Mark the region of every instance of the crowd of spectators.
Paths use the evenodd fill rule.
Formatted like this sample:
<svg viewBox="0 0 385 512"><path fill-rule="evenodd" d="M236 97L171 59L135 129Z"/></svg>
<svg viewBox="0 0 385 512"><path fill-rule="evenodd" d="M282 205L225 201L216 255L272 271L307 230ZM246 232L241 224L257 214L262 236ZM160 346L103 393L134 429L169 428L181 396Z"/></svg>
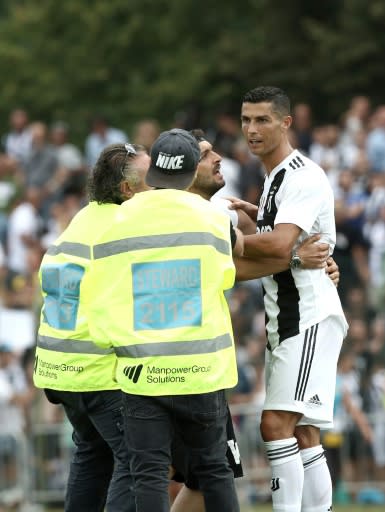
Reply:
<svg viewBox="0 0 385 512"><path fill-rule="evenodd" d="M335 485L342 479L363 479L356 459L364 453L368 460L372 480L385 482L385 105L374 106L367 96L355 96L337 122L318 124L313 118L311 105L300 103L293 106L292 144L324 168L334 191L337 238L334 256L341 273L339 291L350 328L342 350L335 410L338 415L334 435L324 438L325 448L345 447L342 468L337 467ZM76 212L87 203L86 180L101 150L109 143L131 141L149 147L161 131L157 120L145 119L133 126L130 134L111 126L103 116L95 115L82 147L71 143L71 127L61 119L50 125L40 120L30 120L27 110L17 109L0 126L2 133L0 155L0 383L0 436L16 429L27 431L37 422L59 422L63 420L57 408L50 406L32 385L35 334L41 303L37 274L42 256L51 242L62 232ZM239 383L229 396L231 404L245 403L259 411L263 398L263 363L265 340L262 292L259 280L236 285L229 298L238 355ZM241 133L238 117L223 112L215 118L212 126L203 126L215 149L223 156L222 171L227 181L221 195L237 196L256 204L263 182L263 170L258 160L250 154ZM364 424L354 412L357 408L364 416Z"/></svg>

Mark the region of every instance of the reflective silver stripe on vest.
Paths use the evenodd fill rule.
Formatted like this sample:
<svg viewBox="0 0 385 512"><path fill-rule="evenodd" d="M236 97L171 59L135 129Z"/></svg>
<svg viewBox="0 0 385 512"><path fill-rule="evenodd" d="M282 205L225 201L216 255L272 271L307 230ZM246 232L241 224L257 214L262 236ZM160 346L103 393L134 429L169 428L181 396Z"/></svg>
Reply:
<svg viewBox="0 0 385 512"><path fill-rule="evenodd" d="M94 258L98 259L131 251L135 251L148 249L174 247L182 246L205 245L213 246L217 251L226 254L230 254L230 244L226 241L215 236L210 233L202 232L184 232L182 233L144 236L128 238L99 244L94 246Z"/></svg>
<svg viewBox="0 0 385 512"><path fill-rule="evenodd" d="M155 356L171 356L188 355L210 353L218 351L232 346L232 339L229 334L225 334L213 339L207 340L201 340L170 342L149 343L126 346L116 347L115 352L118 357L126 357L137 358Z"/></svg>
<svg viewBox="0 0 385 512"><path fill-rule="evenodd" d="M51 245L47 250L47 254L54 256L61 253L64 253L69 255L81 257L86 259L90 259L91 255L91 251L90 246L85 244L73 242L63 242L58 245Z"/></svg>
<svg viewBox="0 0 385 512"><path fill-rule="evenodd" d="M55 338L46 336L38 335L37 346L40 348L57 352L66 353L92 354L101 355L107 355L113 353L113 348L103 349L94 344L92 341L82 340L76 340Z"/></svg>

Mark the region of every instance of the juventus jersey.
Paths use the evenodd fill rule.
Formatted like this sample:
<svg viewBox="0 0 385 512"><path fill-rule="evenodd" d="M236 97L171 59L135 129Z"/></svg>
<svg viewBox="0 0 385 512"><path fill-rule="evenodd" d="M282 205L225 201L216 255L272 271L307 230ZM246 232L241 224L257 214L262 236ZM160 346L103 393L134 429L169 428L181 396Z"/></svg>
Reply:
<svg viewBox="0 0 385 512"><path fill-rule="evenodd" d="M322 234L321 242L329 243L331 254L335 244L334 196L324 171L315 163L295 150L273 170L265 179L263 192L260 201L257 220L257 233L272 231L277 224L288 223L297 225L302 231L295 248L308 236L318 233ZM334 315L340 318L346 332L347 326L336 287L325 273L325 269L304 270L300 269L290 269L283 272L262 278L266 316L266 328L269 348L273 349L282 341L304 331L329 316Z"/></svg>

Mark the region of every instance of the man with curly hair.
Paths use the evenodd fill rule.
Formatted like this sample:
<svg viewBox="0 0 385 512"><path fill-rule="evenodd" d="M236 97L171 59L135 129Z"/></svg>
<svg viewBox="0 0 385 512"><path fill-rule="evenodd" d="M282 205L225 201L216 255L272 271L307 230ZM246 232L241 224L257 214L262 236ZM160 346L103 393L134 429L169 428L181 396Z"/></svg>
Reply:
<svg viewBox="0 0 385 512"><path fill-rule="evenodd" d="M90 203L78 212L62 235L48 249L42 261L39 275L44 299L36 349L34 380L36 386L44 389L49 402L63 405L67 416L72 425L75 450L70 466L64 510L68 512L102 512L106 508L107 512L135 511L128 452L122 440L123 427L120 389L113 377L116 359L113 349L102 350L91 341L86 310L88 297L84 284L91 260L91 246L96 235L109 224L120 204L137 193L150 188L144 183L150 160L143 146L128 144L111 144L103 150L90 176L88 186Z"/></svg>

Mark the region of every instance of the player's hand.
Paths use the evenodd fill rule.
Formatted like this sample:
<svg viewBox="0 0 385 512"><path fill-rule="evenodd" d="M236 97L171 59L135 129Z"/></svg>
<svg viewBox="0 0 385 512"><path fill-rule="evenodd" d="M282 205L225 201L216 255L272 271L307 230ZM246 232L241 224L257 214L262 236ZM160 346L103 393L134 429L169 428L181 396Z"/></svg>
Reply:
<svg viewBox="0 0 385 512"><path fill-rule="evenodd" d="M328 275L328 277L332 280L333 284L337 287L340 279L340 275L339 268L337 264L332 257L329 257L326 262L327 264L325 270Z"/></svg>
<svg viewBox="0 0 385 512"><path fill-rule="evenodd" d="M296 251L302 261L301 268L306 269L316 269L328 267L326 262L329 256L329 245L325 243L319 243L321 236L320 234L315 234L305 239L298 247Z"/></svg>
<svg viewBox="0 0 385 512"><path fill-rule="evenodd" d="M253 204L235 197L230 196L225 198L226 199L230 202L229 209L236 210L242 210L254 221L258 220L257 219L258 208L257 206Z"/></svg>

